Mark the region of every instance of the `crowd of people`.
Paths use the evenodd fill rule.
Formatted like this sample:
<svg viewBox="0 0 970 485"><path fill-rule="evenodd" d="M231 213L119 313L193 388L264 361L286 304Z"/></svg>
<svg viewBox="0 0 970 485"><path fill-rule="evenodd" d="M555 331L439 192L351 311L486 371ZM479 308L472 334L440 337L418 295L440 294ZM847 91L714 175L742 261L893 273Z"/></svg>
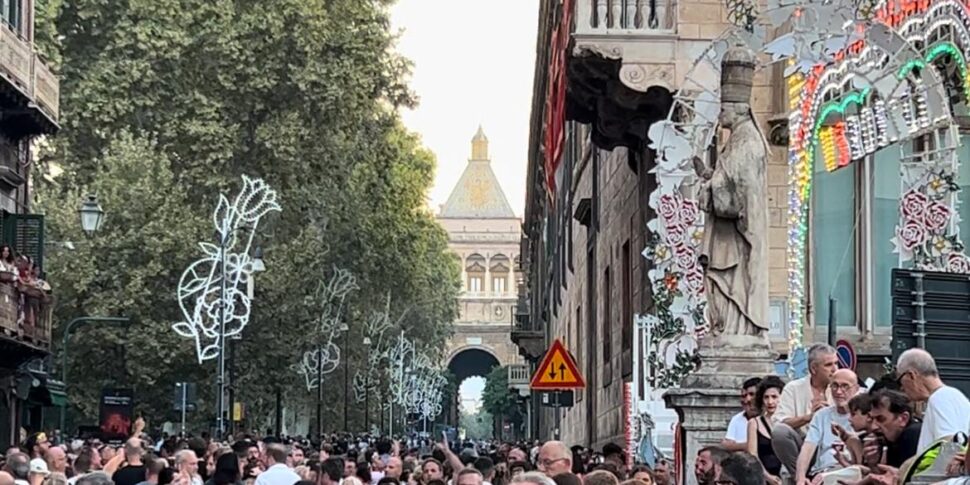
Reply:
<svg viewBox="0 0 970 485"><path fill-rule="evenodd" d="M696 459L695 472L700 485L714 485L714 465L733 453L744 453L758 459L764 484L816 485L840 483L891 484L908 482L913 473L926 471L940 459L938 467L944 476L961 477L969 484L970 464L966 460L967 435L970 431L970 402L960 390L946 385L941 379L933 356L921 349L910 349L899 356L894 373L866 387L852 370L839 368L835 348L819 343L808 350L809 374L787 384L778 376L756 377L743 382L741 393L742 411L733 417L722 443L702 449Z"/></svg>
<svg viewBox="0 0 970 485"><path fill-rule="evenodd" d="M145 422L138 418L131 436L120 449L94 441L53 444L44 433L32 433L20 447L7 450L0 474L0 485L545 485L671 485L682 483L674 474L673 465L660 455L651 465L635 464L622 447L608 443L600 452L556 441L521 443L461 443L453 447L446 437L435 443L426 438L401 442L370 436L332 435L316 442L268 436L239 435L228 441L174 436L153 440L144 432ZM894 375L866 388L851 370L838 368L835 350L827 345L814 345L809 352L809 376L786 383L777 376L748 379L741 390L742 411L732 418L723 442L702 448L695 457L694 478L699 485L891 485L908 482L912 472L943 464L938 473L953 485L970 485L970 463L966 457L966 434L970 429L970 401L958 390L942 383L932 355L916 348L900 355Z"/></svg>

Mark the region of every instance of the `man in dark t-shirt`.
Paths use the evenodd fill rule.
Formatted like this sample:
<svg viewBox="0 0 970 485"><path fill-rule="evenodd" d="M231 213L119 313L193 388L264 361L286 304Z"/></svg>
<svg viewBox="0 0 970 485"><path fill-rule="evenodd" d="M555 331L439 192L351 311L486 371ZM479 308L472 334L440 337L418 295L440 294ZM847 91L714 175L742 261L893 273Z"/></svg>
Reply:
<svg viewBox="0 0 970 485"><path fill-rule="evenodd" d="M922 423L918 419L914 418L912 404L906 395L896 391L882 390L873 394L870 413L875 433L883 438L886 449L886 464L892 467L898 468L908 459L916 455ZM866 450L868 455L870 450Z"/></svg>
<svg viewBox="0 0 970 485"><path fill-rule="evenodd" d="M144 450L140 439L133 437L128 440L124 447L125 459L126 465L120 468L112 475L112 479L115 485L136 485L146 480L146 468L143 459Z"/></svg>

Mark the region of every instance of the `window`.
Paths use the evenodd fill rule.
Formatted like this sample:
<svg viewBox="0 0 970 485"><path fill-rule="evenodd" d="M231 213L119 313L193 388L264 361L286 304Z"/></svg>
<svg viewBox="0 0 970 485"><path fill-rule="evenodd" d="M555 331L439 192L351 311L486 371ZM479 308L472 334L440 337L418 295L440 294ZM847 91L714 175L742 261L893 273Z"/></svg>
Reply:
<svg viewBox="0 0 970 485"><path fill-rule="evenodd" d="M23 20L22 3L23 0L0 0L0 15L2 15L3 22L13 30L19 34L22 34L21 29Z"/></svg>
<svg viewBox="0 0 970 485"><path fill-rule="evenodd" d="M871 246L870 267L871 289L867 293L871 296L872 324L876 327L892 327L892 299L888 296L891 288L891 270L898 266L899 255L894 252L894 246L892 242L899 219L899 204L901 185L899 147L891 146L880 151L866 160L868 173L866 178L873 181L871 199Z"/></svg>
<svg viewBox="0 0 970 485"><path fill-rule="evenodd" d="M970 133L961 133L961 144L957 151L960 162L960 164L957 182L963 188L958 193L959 203L958 207L961 214L961 221L959 225L959 234L965 246L970 244Z"/></svg>
<svg viewBox="0 0 970 485"><path fill-rule="evenodd" d="M608 266L604 272L604 292L602 296L603 306L604 304L603 322L602 329L603 347L602 358L604 363L609 363L612 356L612 347L611 349L612 339L611 325L612 317L612 294L610 268Z"/></svg>
<svg viewBox="0 0 970 485"><path fill-rule="evenodd" d="M482 291L483 283L482 285L483 279L481 276L469 276L468 285L468 291L474 293L479 293Z"/></svg>
<svg viewBox="0 0 970 485"><path fill-rule="evenodd" d="M499 294L503 294L506 292L507 282L507 277L503 275L501 276L492 276L492 292Z"/></svg>
<svg viewBox="0 0 970 485"><path fill-rule="evenodd" d="M625 352L632 351L633 330L632 287L632 275L630 241L628 240L622 245L622 279L621 283L622 299L621 315L622 329L622 350Z"/></svg>
<svg viewBox="0 0 970 485"><path fill-rule="evenodd" d="M813 247L814 289L815 325L819 328L827 327L830 297L837 299L836 320L840 326L854 326L856 322L855 300L857 267L856 262L857 216L856 172L862 164L857 163L833 172L827 172L819 155L815 162L815 171L813 183L813 209L811 233ZM891 146L882 150L889 151Z"/></svg>

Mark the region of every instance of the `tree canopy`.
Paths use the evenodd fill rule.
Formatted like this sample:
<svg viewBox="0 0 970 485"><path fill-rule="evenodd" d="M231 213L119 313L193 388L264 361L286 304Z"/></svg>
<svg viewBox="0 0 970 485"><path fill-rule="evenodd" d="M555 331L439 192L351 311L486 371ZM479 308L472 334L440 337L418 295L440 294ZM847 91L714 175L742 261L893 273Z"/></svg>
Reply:
<svg viewBox="0 0 970 485"><path fill-rule="evenodd" d="M282 386L287 408L308 407L313 400L291 368L306 347L306 328L321 309L314 296L335 265L353 272L361 289L350 295L345 355L351 366L365 364L361 322L392 295L392 319L406 311L401 328L428 349L442 348L455 315L460 269L447 252L447 237L426 207L426 195L434 177L435 158L401 125L397 109L415 102L406 85L409 63L395 52L385 0L281 0L267 3L238 0L47 0L38 2L37 37L40 51L55 64L61 79L61 131L41 153L35 171L35 211L47 214L48 240L80 241L75 252L53 251L47 258L48 279L56 292L55 326L84 315L131 316L134 322L126 328L91 326L72 337L69 390L72 403L88 421L97 415L97 395L103 386L133 387L140 410L149 416L172 416L172 390L176 381L198 382L204 409L194 419L212 419L215 365L196 363L191 341L176 336L169 327L180 319L174 291L182 271L198 254L198 242L212 242L211 215L220 193L236 193L242 174L263 178L279 193L284 212L265 221L255 242L264 248L267 272L257 275L252 319L236 346L236 398L247 405L250 425L265 427L271 419L275 387ZM74 210L84 193L96 193L108 214L103 228L94 238L83 240ZM338 428L344 391L338 382L325 382L329 426ZM362 426L364 410L352 405L351 419ZM55 164L64 172L55 178L44 177Z"/></svg>

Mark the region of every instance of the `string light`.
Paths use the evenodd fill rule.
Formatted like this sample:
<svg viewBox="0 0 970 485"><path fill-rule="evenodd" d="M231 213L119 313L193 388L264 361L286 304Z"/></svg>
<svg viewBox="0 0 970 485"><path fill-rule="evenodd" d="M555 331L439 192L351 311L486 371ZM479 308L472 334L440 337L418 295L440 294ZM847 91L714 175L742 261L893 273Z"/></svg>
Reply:
<svg viewBox="0 0 970 485"><path fill-rule="evenodd" d="M847 166L851 160L850 154L850 150L846 136L846 129L844 121L839 121L833 126L832 135L836 149L836 156L838 160L838 166L841 167Z"/></svg>
<svg viewBox="0 0 970 485"><path fill-rule="evenodd" d="M862 134L862 140L864 147L865 153L870 154L875 152L878 148L878 141L876 133L876 128L874 115L872 110L870 107L866 107L861 110L860 122Z"/></svg>
<svg viewBox="0 0 970 485"><path fill-rule="evenodd" d="M874 104L873 108L873 112L875 120L876 131L879 148L884 147L890 144L888 129L888 116L885 101L881 99L877 99Z"/></svg>
<svg viewBox="0 0 970 485"><path fill-rule="evenodd" d="M845 135L848 140L848 149L852 160L858 160L864 157L866 153L865 147L862 140L860 121L859 117L855 115L846 117L845 124Z"/></svg>

